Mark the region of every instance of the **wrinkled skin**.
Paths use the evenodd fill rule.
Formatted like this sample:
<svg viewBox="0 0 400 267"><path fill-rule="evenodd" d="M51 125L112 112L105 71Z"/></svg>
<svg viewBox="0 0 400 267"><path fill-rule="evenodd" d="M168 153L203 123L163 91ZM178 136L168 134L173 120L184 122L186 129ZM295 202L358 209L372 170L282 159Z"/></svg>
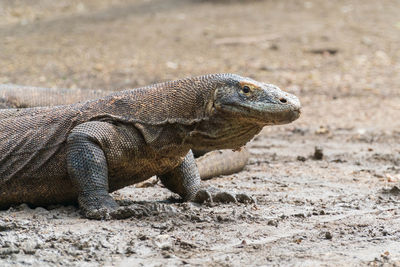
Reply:
<svg viewBox="0 0 400 267"><path fill-rule="evenodd" d="M24 202L34 205L47 205L57 203L68 203L77 201L86 217L98 219L112 217L116 214L120 214L118 206L108 193L157 175L166 187L181 196L183 200L192 200L197 202L212 201L238 201L249 202L251 198L240 194L236 196L231 194L202 188L199 173L191 149L210 151L218 149L239 149L254 137L264 126L287 123L298 118L300 114L300 104L297 98L280 90L276 87L231 74L213 74L154 85L139 89L119 92L103 98L66 106L0 111L0 132L2 136L0 146L0 207L4 208ZM13 142L8 141L8 136L13 136Z"/></svg>
<svg viewBox="0 0 400 267"><path fill-rule="evenodd" d="M0 109L40 107L64 105L105 97L115 92L115 91L72 88L67 89L57 88L48 88L25 86L10 84L0 84ZM223 175L228 175L239 172L246 166L249 158L249 154L246 148L234 151L230 150L204 151L192 150L196 159L196 164L199 170L200 176L202 180L209 179Z"/></svg>

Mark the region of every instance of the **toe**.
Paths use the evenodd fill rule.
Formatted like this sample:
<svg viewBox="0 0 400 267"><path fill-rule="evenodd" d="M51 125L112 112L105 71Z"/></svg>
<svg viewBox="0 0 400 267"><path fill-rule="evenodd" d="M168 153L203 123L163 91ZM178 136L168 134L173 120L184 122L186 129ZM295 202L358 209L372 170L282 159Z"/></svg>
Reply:
<svg viewBox="0 0 400 267"><path fill-rule="evenodd" d="M110 211L109 209L105 208L101 208L99 209L95 209L84 211L83 214L86 218L90 219L99 220L109 219L110 217L109 213Z"/></svg>
<svg viewBox="0 0 400 267"><path fill-rule="evenodd" d="M213 199L214 202L227 203L236 203L237 201L234 195L228 192L220 192L216 194Z"/></svg>
<svg viewBox="0 0 400 267"><path fill-rule="evenodd" d="M246 194L242 193L236 195L236 198L239 203L243 203L247 204L251 203L255 203L255 202L254 198Z"/></svg>
<svg viewBox="0 0 400 267"><path fill-rule="evenodd" d="M229 193L231 192L220 191L213 188L208 188L206 189L202 189L198 191L194 199L193 198L193 202L200 203L208 202L213 203L211 202L224 203L255 203L254 199L250 196L246 194L242 193L238 194Z"/></svg>
<svg viewBox="0 0 400 267"><path fill-rule="evenodd" d="M196 195L194 199L193 198L193 202L200 203L208 202L212 202L212 197L210 192L206 190L199 190Z"/></svg>

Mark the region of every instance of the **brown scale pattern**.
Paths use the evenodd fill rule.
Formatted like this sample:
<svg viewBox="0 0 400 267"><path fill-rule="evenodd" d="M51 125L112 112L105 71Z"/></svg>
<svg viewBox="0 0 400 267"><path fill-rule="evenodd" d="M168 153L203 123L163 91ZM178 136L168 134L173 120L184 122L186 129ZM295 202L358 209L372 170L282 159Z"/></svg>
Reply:
<svg viewBox="0 0 400 267"><path fill-rule="evenodd" d="M103 98L65 106L0 110L0 209L24 202L34 205L43 205L74 202L78 199L80 206L87 214L103 208L114 210L117 205L107 193L146 179L154 175L159 175L165 186L187 200L194 198L199 189L200 178L190 148L198 148L208 151L223 148L236 149L248 142L262 127L258 124L243 122L234 123L235 117L227 118L215 111L213 107L215 89L233 85L245 79L237 75L223 74L215 74L164 83L137 89L119 92ZM219 134L223 143L218 139Z"/></svg>
<svg viewBox="0 0 400 267"><path fill-rule="evenodd" d="M23 107L33 107L52 106L72 104L82 101L85 101L107 96L113 93L112 91L102 90L81 89L77 88L72 89L46 88L14 85L10 84L0 84L0 109ZM244 148L239 151L234 152L229 150L223 151L219 151L222 153L212 153L207 161L208 153L200 160L196 161L202 179L209 179L221 175L226 175L238 172L244 168L249 158L249 153ZM194 151L196 156L205 154L198 151ZM11 117L8 113L3 113L4 118Z"/></svg>

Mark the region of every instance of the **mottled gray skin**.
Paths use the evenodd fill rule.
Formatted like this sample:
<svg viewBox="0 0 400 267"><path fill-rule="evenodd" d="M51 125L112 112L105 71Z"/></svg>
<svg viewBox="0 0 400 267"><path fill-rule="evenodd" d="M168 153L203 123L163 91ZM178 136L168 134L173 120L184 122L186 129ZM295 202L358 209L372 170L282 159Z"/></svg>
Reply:
<svg viewBox="0 0 400 267"><path fill-rule="evenodd" d="M207 200L236 200L233 196L221 197L221 193L214 193L200 187L200 178L191 149L210 151L218 149L239 149L255 136L264 126L288 123L298 118L300 114L300 102L296 97L282 91L275 86L262 83L232 74L214 74L164 83L133 90L118 92L107 97L71 105L52 107L0 110L0 208L7 208L14 204L27 203L33 205L43 205L78 202L85 215L90 218L104 218L118 214L120 208L108 193L157 175L166 187L179 195L185 200L192 200L200 202ZM241 194L237 199L243 199Z"/></svg>
<svg viewBox="0 0 400 267"><path fill-rule="evenodd" d="M40 107L64 105L73 104L79 102L105 97L116 92L109 90L100 90L73 88L69 89L35 87L29 86L24 86L12 84L0 84L0 109ZM249 154L246 147L236 151L228 150L219 150L210 152L206 151L200 151L192 150L196 160L196 164L199 170L200 176L202 180L210 179L222 175L227 175L239 172L246 166L249 158Z"/></svg>
<svg viewBox="0 0 400 267"><path fill-rule="evenodd" d="M113 91L107 90L94 90L74 88L74 89L47 88L27 86L23 86L12 84L0 84L0 108L23 108L36 107L53 106L73 104L78 102L101 98L109 95L113 93Z"/></svg>

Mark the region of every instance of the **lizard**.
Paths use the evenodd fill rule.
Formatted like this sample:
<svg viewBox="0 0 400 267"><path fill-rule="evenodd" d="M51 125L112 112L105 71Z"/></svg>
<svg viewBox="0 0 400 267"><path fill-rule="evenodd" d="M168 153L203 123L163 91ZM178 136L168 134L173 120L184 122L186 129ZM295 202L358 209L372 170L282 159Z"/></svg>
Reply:
<svg viewBox="0 0 400 267"><path fill-rule="evenodd" d="M201 185L201 181L192 150L209 151L220 149L239 149L261 131L264 126L289 123L300 117L301 104L297 97L283 91L274 85L258 82L252 79L233 74L211 74L188 78L115 93L108 96L75 104L58 106L0 110L0 208L5 209L13 205L24 203L36 206L44 206L53 204L78 203L84 217L95 219L112 218L126 209L119 206L109 193L144 180L156 175L167 189L179 195L183 201L205 202L249 201L247 194L235 194L211 190ZM131 204L130 209L134 211L141 208Z"/></svg>
<svg viewBox="0 0 400 267"><path fill-rule="evenodd" d="M0 84L0 109L11 108L23 108L34 107L53 106L71 104L82 101L104 97L116 91L110 90L88 89L72 88L68 89L64 88L48 88L42 87L24 86L12 84ZM209 152L192 150L196 160L196 164L198 167L201 179L206 180L217 176L234 174L244 169L249 159L249 152L245 147L237 151L227 150L220 150Z"/></svg>

